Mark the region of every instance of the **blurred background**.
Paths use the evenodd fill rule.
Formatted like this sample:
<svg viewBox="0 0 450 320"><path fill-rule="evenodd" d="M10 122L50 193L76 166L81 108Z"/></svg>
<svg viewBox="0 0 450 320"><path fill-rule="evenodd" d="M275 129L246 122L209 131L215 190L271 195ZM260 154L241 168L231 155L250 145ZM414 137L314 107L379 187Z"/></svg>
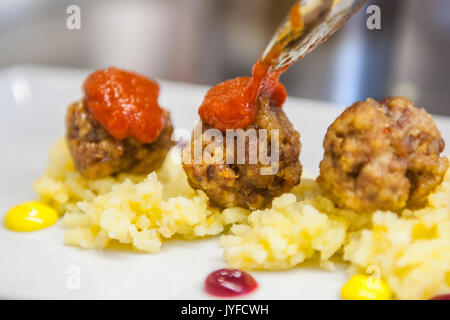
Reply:
<svg viewBox="0 0 450 320"><path fill-rule="evenodd" d="M101 68L112 65L137 71L150 76L172 80L212 85L225 79L250 74L252 65L295 0L166 0L0 0L0 68L22 63L28 63L85 68ZM368 4L377 4L381 9L381 30L367 30L366 25L366 6L325 43L288 70L281 78L291 96L330 101L342 107L369 97L380 99L389 95L406 95L431 113L450 115L450 0L369 0ZM66 29L67 7L74 4L81 8L81 30Z"/></svg>

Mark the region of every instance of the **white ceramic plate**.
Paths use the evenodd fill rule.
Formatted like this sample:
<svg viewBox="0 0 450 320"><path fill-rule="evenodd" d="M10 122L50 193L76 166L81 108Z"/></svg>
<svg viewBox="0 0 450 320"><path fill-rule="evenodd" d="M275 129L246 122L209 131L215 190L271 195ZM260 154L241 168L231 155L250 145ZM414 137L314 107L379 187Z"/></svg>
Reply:
<svg viewBox="0 0 450 320"><path fill-rule="evenodd" d="M59 223L50 228L30 233L15 233L0 226L0 298L48 298L77 299L81 298L168 299L203 299L210 298L202 289L203 281L209 272L225 266L217 238L195 241L168 241L163 243L161 253L152 255L130 251L98 250L87 250L64 245L63 240L64 231ZM30 185L45 169L49 146L64 133L64 116L67 105L81 96L80 86L88 71L80 70L31 66L19 66L0 71L0 100L1 104L0 123L0 216L15 204L36 198ZM343 264L333 273L322 271L312 262L292 270L279 272L252 272L260 286L256 292L245 297L251 299L338 299L340 290L347 278ZM326 103L289 97L285 109L294 126L300 131L302 144L301 160L307 176L315 176L318 172L317 166L322 156L322 140L327 127L343 109ZM196 111L207 88L195 85L161 81L161 105L171 110L175 128L191 129L197 117ZM435 117L446 142L450 143L450 118ZM71 276L78 275L79 270L80 289L73 288Z"/></svg>

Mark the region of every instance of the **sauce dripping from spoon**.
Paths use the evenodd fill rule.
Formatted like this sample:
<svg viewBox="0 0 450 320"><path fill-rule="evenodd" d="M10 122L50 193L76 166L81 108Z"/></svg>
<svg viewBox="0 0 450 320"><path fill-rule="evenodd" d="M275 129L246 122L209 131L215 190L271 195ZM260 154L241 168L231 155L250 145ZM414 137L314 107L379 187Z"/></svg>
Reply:
<svg viewBox="0 0 450 320"><path fill-rule="evenodd" d="M286 25L285 30L279 35L278 40L271 48L268 54L262 55L254 65L252 69L252 77L241 77L225 81L218 84L208 91L199 110L199 114L202 121L210 126L220 130L245 128L249 125L253 123L256 117L257 109L255 105L258 98L262 96L268 97L272 104L281 107L287 97L287 92L283 85L279 82L279 76L295 61L291 61L283 68L276 70L272 70L272 63L277 60L292 37L301 34L303 29L303 22L299 2L291 8L290 14L290 22Z"/></svg>

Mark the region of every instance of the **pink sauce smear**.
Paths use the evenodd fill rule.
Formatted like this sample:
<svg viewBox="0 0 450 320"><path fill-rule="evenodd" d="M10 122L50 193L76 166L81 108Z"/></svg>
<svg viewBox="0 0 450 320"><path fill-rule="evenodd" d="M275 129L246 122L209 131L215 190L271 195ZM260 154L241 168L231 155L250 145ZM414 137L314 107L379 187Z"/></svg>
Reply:
<svg viewBox="0 0 450 320"><path fill-rule="evenodd" d="M256 280L249 274L245 272L238 269L219 269L209 274L205 281L204 287L206 292L212 295L219 297L235 297L245 295L250 293L254 291L258 286Z"/></svg>

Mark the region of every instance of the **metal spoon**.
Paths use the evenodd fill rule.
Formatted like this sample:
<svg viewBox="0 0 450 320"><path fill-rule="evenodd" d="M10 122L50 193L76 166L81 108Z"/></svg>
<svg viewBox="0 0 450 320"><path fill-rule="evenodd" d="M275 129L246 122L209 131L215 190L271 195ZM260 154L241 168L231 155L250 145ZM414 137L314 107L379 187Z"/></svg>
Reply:
<svg viewBox="0 0 450 320"><path fill-rule="evenodd" d="M354 14L359 10L366 0L299 0L291 9L290 13L279 27L261 56L262 62L269 64L272 71L286 68L309 53L336 31Z"/></svg>

